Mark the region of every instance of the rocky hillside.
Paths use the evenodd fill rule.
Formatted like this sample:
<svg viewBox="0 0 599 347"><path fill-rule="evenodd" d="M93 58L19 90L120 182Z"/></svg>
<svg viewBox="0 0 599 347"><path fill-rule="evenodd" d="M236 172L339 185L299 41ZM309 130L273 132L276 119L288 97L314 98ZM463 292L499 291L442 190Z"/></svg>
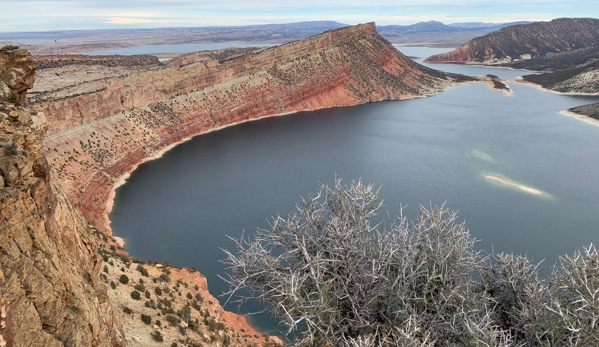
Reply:
<svg viewBox="0 0 599 347"><path fill-rule="evenodd" d="M108 67L123 66L150 66L157 65L160 63L157 57L150 55L139 55L123 56L119 55L105 56L88 56L82 55L71 54L67 55L45 55L35 56L36 63L38 71L43 69L54 68L71 65L99 65Z"/></svg>
<svg viewBox="0 0 599 347"><path fill-rule="evenodd" d="M539 22L530 24L510 26L474 39L447 53L432 56L426 59L427 62L444 63L468 63L503 64L545 57L549 54L574 50L599 45L599 19L585 18L561 18L546 22Z"/></svg>
<svg viewBox="0 0 599 347"><path fill-rule="evenodd" d="M562 93L581 94L589 95L590 94L599 94L599 61L594 62L577 68L554 72L534 75L526 75L521 77L524 81L536 84L546 89Z"/></svg>
<svg viewBox="0 0 599 347"><path fill-rule="evenodd" d="M58 88L39 89L31 101L43 109L49 119L49 136L45 140L45 153L55 174L63 183L68 195L82 210L86 218L104 231L110 232L107 214L110 209L115 186L140 163L159 154L168 147L196 135L234 124L264 117L337 106L349 106L378 100L411 98L432 95L454 83L473 80L464 76L448 74L421 66L403 55L377 33L374 22L330 31L307 39L265 49L234 53L192 54L180 57L162 67L90 80L87 75L71 75L71 84L64 83Z"/></svg>
<svg viewBox="0 0 599 347"><path fill-rule="evenodd" d="M23 106L27 89L31 88L34 80L35 62L29 53L23 50L12 50L0 49L0 307L2 323L0 327L0 346L126 346L121 325L108 299L106 286L97 279L102 263L84 217L71 203L52 175L42 151L46 126L44 114L35 108Z"/></svg>
<svg viewBox="0 0 599 347"><path fill-rule="evenodd" d="M131 259L120 246L113 243L111 238L95 229L94 233L101 248L101 255L105 260L100 277L108 287L108 296L115 307L130 346L158 347L163 346L171 346L175 343L184 346L224 347L228 346L243 347L272 346L281 345L282 341L277 337L271 337L262 334L250 326L246 318L231 312L224 311L216 298L209 293L206 278L194 269L174 268L170 264L136 259Z"/></svg>
<svg viewBox="0 0 599 347"><path fill-rule="evenodd" d="M572 108L568 109L568 111L581 116L585 116L599 121L599 103L595 103L593 104L585 105Z"/></svg>

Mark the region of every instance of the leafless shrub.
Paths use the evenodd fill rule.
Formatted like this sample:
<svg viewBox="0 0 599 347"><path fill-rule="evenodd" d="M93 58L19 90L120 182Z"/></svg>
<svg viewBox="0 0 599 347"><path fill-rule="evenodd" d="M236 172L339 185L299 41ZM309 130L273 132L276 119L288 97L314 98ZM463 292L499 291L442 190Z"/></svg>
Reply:
<svg viewBox="0 0 599 347"><path fill-rule="evenodd" d="M574 252L572 255L560 257L560 267L555 269L552 281L552 299L547 308L554 316L550 323L555 322L553 328L546 326L546 330L551 329L550 340L555 346L599 346L599 253L593 245Z"/></svg>
<svg viewBox="0 0 599 347"><path fill-rule="evenodd" d="M563 258L561 267L548 279L540 279L536 266L526 257L502 254L485 256L474 248L475 242L463 223L458 223L456 214L444 207L421 208L417 220L409 221L402 213L394 220L381 225L371 223L381 206L376 187L355 182L345 187L337 178L333 189L323 185L316 196L309 196L296 206L296 211L285 218L278 216L273 219L270 230L259 229L252 238L232 239L236 244L236 253L225 250L227 257L224 262L233 272L226 279L231 289L226 295L234 295L242 289L249 290L249 296L240 296L237 302L242 303L251 298L261 301L295 334L294 346L346 346L351 347L410 346L416 347L443 346L598 346L599 276L597 251L593 247Z"/></svg>

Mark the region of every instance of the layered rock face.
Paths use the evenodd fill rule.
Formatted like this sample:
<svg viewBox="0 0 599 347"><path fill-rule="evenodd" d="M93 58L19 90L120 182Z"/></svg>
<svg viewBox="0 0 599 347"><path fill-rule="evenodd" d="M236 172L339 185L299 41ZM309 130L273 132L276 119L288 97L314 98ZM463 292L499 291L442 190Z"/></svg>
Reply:
<svg viewBox="0 0 599 347"><path fill-rule="evenodd" d="M421 66L403 55L377 33L374 22L335 30L307 39L265 49L212 54L192 53L175 59L162 68L89 81L39 93L33 100L43 109L49 119L49 135L45 140L45 153L54 171L65 187L68 197L80 207L87 219L105 231L110 231L107 215L116 183L139 163L158 154L169 146L199 134L244 121L293 112L340 106L348 106L385 99L399 99L431 95L456 82L471 80L464 76L448 74Z"/></svg>
<svg viewBox="0 0 599 347"><path fill-rule="evenodd" d="M541 22L523 25L517 25L503 28L498 31L473 39L450 52L429 57L424 61L440 63L471 63L502 64L525 60L533 59L546 56L547 54L568 51L599 45L599 20L590 18L561 18L546 22Z"/></svg>
<svg viewBox="0 0 599 347"><path fill-rule="evenodd" d="M4 342L9 346L124 346L125 342L120 324L107 297L105 285L96 280L102 262L97 253L86 222L83 216L72 204L53 178L42 150L46 125L43 113L35 109L17 105L24 101L26 90L31 87L34 79L35 63L30 54L24 50L0 51L0 75L12 94L7 97L0 97L0 319L0 333Z"/></svg>

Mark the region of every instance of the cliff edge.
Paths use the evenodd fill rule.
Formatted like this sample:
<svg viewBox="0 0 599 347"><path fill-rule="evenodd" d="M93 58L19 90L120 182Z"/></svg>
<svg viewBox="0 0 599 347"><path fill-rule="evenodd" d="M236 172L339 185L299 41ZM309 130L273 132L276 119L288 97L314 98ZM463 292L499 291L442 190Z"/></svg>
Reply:
<svg viewBox="0 0 599 347"><path fill-rule="evenodd" d="M106 287L96 279L103 261L99 257L84 217L70 202L61 188L53 178L46 160L42 152L46 123L43 112L24 105L27 89L31 89L34 81L35 62L27 51L16 49L0 49L0 307L2 322L0 326L0 344L10 346L126 346L122 328L108 299Z"/></svg>
<svg viewBox="0 0 599 347"><path fill-rule="evenodd" d="M91 80L81 77L71 84L39 91L30 101L42 108L50 121L49 134L46 138L44 151L53 170L64 185L68 197L80 207L87 219L104 231L110 232L108 216L115 187L140 163L161 153L170 146L200 134L231 125L259 118L331 107L350 106L375 101L429 96L456 83L474 80L465 76L445 73L419 65L399 52L377 32L374 22L330 31L310 38L264 49L224 51L211 54L193 53L179 57L160 67Z"/></svg>

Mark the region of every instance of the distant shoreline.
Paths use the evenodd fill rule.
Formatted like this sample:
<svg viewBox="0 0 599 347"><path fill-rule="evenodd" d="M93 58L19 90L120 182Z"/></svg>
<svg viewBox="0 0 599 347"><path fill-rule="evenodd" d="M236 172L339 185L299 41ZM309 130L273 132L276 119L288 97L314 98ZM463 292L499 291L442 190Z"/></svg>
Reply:
<svg viewBox="0 0 599 347"><path fill-rule="evenodd" d="M525 85L541 90L547 92L560 95L575 96L599 96L599 92L595 93L591 93L569 92L562 92L553 90L546 88L543 87L535 83L529 82L525 80L521 77L521 76L513 80L515 83L519 83Z"/></svg>
<svg viewBox="0 0 599 347"><path fill-rule="evenodd" d="M599 127L599 120L590 117L586 115L579 114L568 110L565 110L558 113L568 117L574 118L581 121L585 122L585 123Z"/></svg>

